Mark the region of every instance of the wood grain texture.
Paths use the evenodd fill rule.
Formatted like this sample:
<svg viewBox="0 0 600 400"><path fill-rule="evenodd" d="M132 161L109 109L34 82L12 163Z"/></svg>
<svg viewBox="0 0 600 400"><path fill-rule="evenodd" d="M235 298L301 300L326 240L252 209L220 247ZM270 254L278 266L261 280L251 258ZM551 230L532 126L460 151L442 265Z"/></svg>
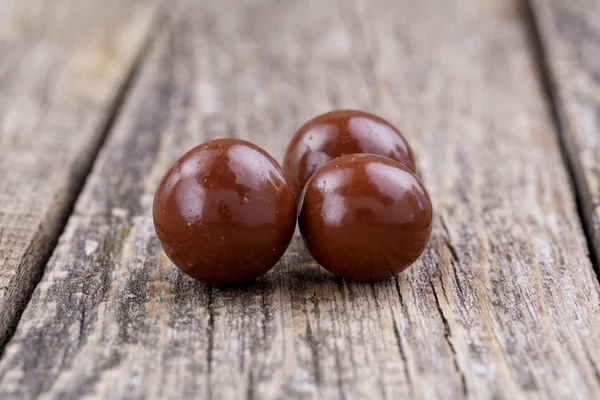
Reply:
<svg viewBox="0 0 600 400"><path fill-rule="evenodd" d="M0 0L0 323L0 348L10 336L56 242L104 135L105 127L112 115L115 102L147 37L155 6L152 2L112 0L108 1L42 0L20 1Z"/></svg>
<svg viewBox="0 0 600 400"><path fill-rule="evenodd" d="M575 0L571 1L551 0L531 0L532 10L541 38L544 60L548 67L549 77L561 127L562 138L576 181L580 199L581 208L595 256L596 262L600 262L600 196L600 2L593 0Z"/></svg>
<svg viewBox="0 0 600 400"><path fill-rule="evenodd" d="M527 36L519 2L502 0L360 1L313 0L297 2L223 0L219 2L173 2L167 28L157 38L125 104L124 110L100 155L55 252L0 363L0 397L9 398L184 398L309 398L372 399L551 398L590 399L600 390L600 289L587 254L586 244ZM244 288L224 289L200 284L178 272L161 252L153 230L150 210L154 189L165 170L187 149L210 138L231 136L252 140L281 159L286 142L302 122L320 112L342 107L359 107L386 116L405 131L416 151L418 168L438 210L431 244L420 261L397 279L374 284L358 284L335 278L314 264L297 237L280 263L257 282Z"/></svg>

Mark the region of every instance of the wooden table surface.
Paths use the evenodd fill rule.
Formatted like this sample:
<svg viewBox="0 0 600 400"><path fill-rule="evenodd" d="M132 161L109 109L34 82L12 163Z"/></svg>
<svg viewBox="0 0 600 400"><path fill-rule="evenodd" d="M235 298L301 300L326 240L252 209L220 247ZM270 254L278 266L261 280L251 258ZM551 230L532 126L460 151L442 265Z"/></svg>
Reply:
<svg viewBox="0 0 600 400"><path fill-rule="evenodd" d="M0 343L0 399L152 398L277 399L594 399L600 394L600 286L596 275L600 250L600 2L596 0L204 0L0 0ZM419 173L437 209L431 243L421 259L399 278L368 285L338 279L314 263L297 236L276 268L247 287L230 289L207 286L183 275L165 257L154 234L150 207L160 175L186 150L213 137L239 137L259 144L281 161L287 141L302 122L316 114L338 108L361 108L384 116L401 128L415 149Z"/></svg>

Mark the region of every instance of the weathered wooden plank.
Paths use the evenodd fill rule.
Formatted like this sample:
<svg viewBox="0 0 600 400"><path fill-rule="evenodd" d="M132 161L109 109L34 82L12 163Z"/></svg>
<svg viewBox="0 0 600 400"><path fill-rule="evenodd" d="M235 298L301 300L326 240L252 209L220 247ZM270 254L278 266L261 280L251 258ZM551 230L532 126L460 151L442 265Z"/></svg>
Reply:
<svg viewBox="0 0 600 400"><path fill-rule="evenodd" d="M350 398L592 398L600 389L600 289L592 269L568 181L517 0L345 1L314 0L295 2L225 0L218 2L173 2L170 25L158 37L121 116L99 158L57 248L0 363L0 397L95 398ZM419 170L438 210L432 242L422 259L399 279L375 284L358 284L334 278L312 262L297 238L280 264L252 286L222 290L195 282L175 270L161 251L153 231L150 211L154 188L166 168L189 147L218 136L235 136L252 140L280 158L291 133L307 118L334 107L360 107L385 115L405 129L417 153Z"/></svg>
<svg viewBox="0 0 600 400"><path fill-rule="evenodd" d="M96 0L92 1L67 0L51 1L44 0L24 1L0 0L0 343L1 347L13 331L65 222L105 133L105 127L112 116L114 106L148 34L156 3L145 1Z"/></svg>
<svg viewBox="0 0 600 400"><path fill-rule="evenodd" d="M600 262L600 23L600 2L593 0L575 0L571 1L551 0L530 0L537 28L540 34L544 60L548 67L551 88L559 118L562 138L577 184L582 212L596 262Z"/></svg>

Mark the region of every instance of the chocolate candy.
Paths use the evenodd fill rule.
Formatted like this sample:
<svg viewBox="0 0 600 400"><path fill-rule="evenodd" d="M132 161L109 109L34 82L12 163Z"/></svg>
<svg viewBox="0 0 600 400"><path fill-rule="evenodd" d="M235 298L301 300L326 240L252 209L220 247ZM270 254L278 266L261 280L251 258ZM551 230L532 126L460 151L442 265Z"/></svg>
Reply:
<svg viewBox="0 0 600 400"><path fill-rule="evenodd" d="M284 169L291 181L298 199L305 184L314 172L326 163L343 155L359 153L369 153L388 157L401 163L408 167L411 171L415 172L415 165L413 152L409 145L398 129L385 120L377 116L366 112L354 110L340 110L330 112L320 115L309 121L300 128L292 139L287 149L284 162Z"/></svg>
<svg viewBox="0 0 600 400"><path fill-rule="evenodd" d="M248 142L232 139L220 139L205 143L191 150L180 158L164 176L157 189L154 200L153 211L155 229L166 254L180 269L191 276L204 282L222 285L235 285L254 279L273 267L286 250L293 235L296 219L296 202L292 187L278 163L262 149Z"/></svg>
<svg viewBox="0 0 600 400"><path fill-rule="evenodd" d="M299 226L308 249L318 263L330 271L350 279L365 281L385 279L396 275L404 270L422 254L429 240L432 227L433 213L432 206L428 193L417 177L404 165L385 157L366 154L356 154L341 157L329 162L315 173L308 182L300 202Z"/></svg>

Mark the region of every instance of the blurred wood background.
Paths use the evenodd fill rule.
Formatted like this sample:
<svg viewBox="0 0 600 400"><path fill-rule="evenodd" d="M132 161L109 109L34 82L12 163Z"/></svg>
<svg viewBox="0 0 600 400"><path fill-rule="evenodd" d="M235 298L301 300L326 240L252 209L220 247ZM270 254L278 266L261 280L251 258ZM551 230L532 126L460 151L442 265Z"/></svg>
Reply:
<svg viewBox="0 0 600 400"><path fill-rule="evenodd" d="M201 1L183 0L0 0L0 344L0 398L43 398L388 399L593 399L600 393L600 287L597 276L600 247L600 2L593 0L244 0ZM204 141L223 136L250 139L281 160L288 139L303 122L316 114L338 108L360 108L382 115L403 130L416 151L419 174L431 194L437 213L431 243L421 259L397 279L367 285L336 278L313 262L297 235L283 259L273 270L247 287L226 289L204 285L180 273L163 254L153 230L150 206L160 176L183 152Z"/></svg>

